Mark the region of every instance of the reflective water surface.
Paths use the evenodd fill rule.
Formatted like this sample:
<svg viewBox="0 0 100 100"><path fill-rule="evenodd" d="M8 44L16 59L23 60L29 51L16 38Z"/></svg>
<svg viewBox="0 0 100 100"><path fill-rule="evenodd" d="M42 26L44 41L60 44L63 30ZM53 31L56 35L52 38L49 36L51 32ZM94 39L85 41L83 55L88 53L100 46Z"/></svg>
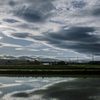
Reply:
<svg viewBox="0 0 100 100"><path fill-rule="evenodd" d="M31 77L19 77L21 78L13 77L0 77L0 100L100 100L100 78L85 78L87 79L79 78L61 78L59 77L45 78L37 77L39 78Z"/></svg>

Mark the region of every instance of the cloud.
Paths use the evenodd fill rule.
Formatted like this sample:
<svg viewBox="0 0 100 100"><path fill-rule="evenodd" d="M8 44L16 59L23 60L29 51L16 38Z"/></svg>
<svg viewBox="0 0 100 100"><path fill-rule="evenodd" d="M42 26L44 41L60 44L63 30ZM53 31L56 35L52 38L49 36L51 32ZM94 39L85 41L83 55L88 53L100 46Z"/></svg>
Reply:
<svg viewBox="0 0 100 100"><path fill-rule="evenodd" d="M100 49L99 51L100 40L99 35L94 32L99 31L94 27L71 27L67 29L66 30L64 26L63 28L62 28L56 32L48 32L48 34L44 33L42 34L44 35L37 36L33 34L29 33L12 33L11 35L16 38L24 39L28 39L32 41L36 41L44 43L44 44L49 46L54 47L61 49L61 48L67 50L71 50L77 52L86 54L89 53L94 53L92 52L96 53L95 52L99 53ZM45 51L48 49L44 49Z"/></svg>
<svg viewBox="0 0 100 100"><path fill-rule="evenodd" d="M100 15L100 8L98 7L99 8L95 8L92 13L94 16L99 17Z"/></svg>
<svg viewBox="0 0 100 100"><path fill-rule="evenodd" d="M35 42L39 42L40 43L48 46L48 48L51 47L55 49L42 49L45 51L55 51L56 48L61 49L63 49L75 52L86 54L94 52L95 53L100 53L100 48L99 50L100 42L100 20L99 15L100 15L99 11L100 9L99 4L100 6L99 0L66 0L40 0L5 0L2 2L0 2L1 6L0 14L1 14L0 18L1 26L6 26L3 31L3 34L9 37L11 37L17 39L22 39ZM32 50L33 48L24 47L20 47L20 50Z"/></svg>
<svg viewBox="0 0 100 100"><path fill-rule="evenodd" d="M63 55L63 52L59 53L57 54L59 55Z"/></svg>
<svg viewBox="0 0 100 100"><path fill-rule="evenodd" d="M29 37L29 33L15 33L11 35L15 37L18 38L25 38Z"/></svg>
<svg viewBox="0 0 100 100"><path fill-rule="evenodd" d="M16 57L15 56L7 55L0 55L0 59L16 59Z"/></svg>
<svg viewBox="0 0 100 100"><path fill-rule="evenodd" d="M45 48L47 49L42 49L43 51L47 51L58 52L62 51L62 50L50 48Z"/></svg>
<svg viewBox="0 0 100 100"><path fill-rule="evenodd" d="M1 40L3 37L0 37Z"/></svg>
<svg viewBox="0 0 100 100"><path fill-rule="evenodd" d="M26 1L22 0L21 3L25 3L25 1L28 5L27 6L25 5L22 6L22 4L21 6L18 2L21 2L19 1L15 4L18 4L20 5L17 5L20 7L16 9L16 6L15 9L11 12L13 12L13 15L25 20L25 21L30 22L36 22L34 23L39 22L44 22L48 17L52 15L50 12L53 8L54 10L54 7L52 3L50 2L52 1L48 1L42 0L43 1L39 0L35 0L31 1L31 0L30 1L24 0ZM14 3L15 2L11 3L9 4L14 4Z"/></svg>
<svg viewBox="0 0 100 100"><path fill-rule="evenodd" d="M0 55L0 59L9 59L14 60L12 59L25 60L31 60L32 61L36 59L40 61L44 61L45 63L45 61L50 62L59 61L60 60L64 60L65 58L66 57L61 58L63 57L50 56L42 55L33 55L35 56L29 55L23 55L25 56L21 55L16 55L18 56L10 55Z"/></svg>
<svg viewBox="0 0 100 100"><path fill-rule="evenodd" d="M93 34L96 31L95 28L91 27L72 27L66 30L62 29L60 31L53 33L49 33L47 37L49 37L48 43L53 46L55 47L59 47L60 48L72 50L80 53L90 53L95 52L93 53L98 52L99 52L99 48L98 48L100 44L100 40L99 35L95 34ZM52 42L55 40L57 42ZM93 33L91 34L88 33Z"/></svg>
<svg viewBox="0 0 100 100"><path fill-rule="evenodd" d="M59 56L53 56L39 55L33 55L35 56L31 55L23 55L25 56L21 55L16 55L18 56L10 55L0 55L0 59L8 59L15 60L13 59L24 60L32 60L32 61L36 59L40 61L45 61L43 62L48 61L46 62L50 61L48 62L61 61L65 61L65 60L69 62L69 61L73 62L77 62L77 57L75 56L61 56L62 52L61 52ZM92 53L91 55L87 55L83 57L82 56L78 56L78 61L87 62L91 61L92 57ZM100 60L100 56L99 58L100 55L94 55L95 60L98 61Z"/></svg>
<svg viewBox="0 0 100 100"><path fill-rule="evenodd" d="M25 48L15 48L15 50L19 50L26 51L40 51L36 49L31 49Z"/></svg>
<svg viewBox="0 0 100 100"><path fill-rule="evenodd" d="M20 45L11 44L5 43L0 43L0 47L23 47Z"/></svg>
<svg viewBox="0 0 100 100"><path fill-rule="evenodd" d="M92 27L72 27L67 30L62 29L56 33L50 33L48 37L50 37L57 40L57 39L61 40L72 41L79 41L82 42L80 41L87 42L93 42L98 40L94 40L97 38L95 36L87 34L90 32L94 32L96 30Z"/></svg>
<svg viewBox="0 0 100 100"><path fill-rule="evenodd" d="M71 17L75 17L77 19L77 18L83 18L84 17L84 22L86 20L88 21L88 24L89 24L89 21L91 21L92 19L95 19L97 21L98 19L95 18L99 18L100 15L100 6L99 6L100 4L98 3L98 0L94 2L94 4L92 4L92 0L90 4L92 4L92 5L89 5L89 3L85 5L87 5L87 7L83 9L75 10L75 12L71 14ZM80 7L82 7L80 4L79 6L77 4L75 1L76 5L78 7L80 6ZM95 4L95 3L98 3L98 5ZM95 21L93 21L96 24ZM71 3L74 4L74 3ZM87 17L90 17L90 18ZM91 18L91 19L90 18ZM88 19L88 20L87 19ZM100 20L99 21L100 21Z"/></svg>
<svg viewBox="0 0 100 100"><path fill-rule="evenodd" d="M83 1L72 1L72 5L76 8L81 8L85 7L86 3Z"/></svg>

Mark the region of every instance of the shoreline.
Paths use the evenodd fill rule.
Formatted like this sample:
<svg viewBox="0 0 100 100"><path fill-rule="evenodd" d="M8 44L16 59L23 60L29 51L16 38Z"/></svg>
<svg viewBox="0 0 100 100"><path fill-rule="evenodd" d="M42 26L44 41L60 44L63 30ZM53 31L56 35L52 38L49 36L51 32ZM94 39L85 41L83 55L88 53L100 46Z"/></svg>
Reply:
<svg viewBox="0 0 100 100"><path fill-rule="evenodd" d="M73 72L66 73L68 72L64 73L36 73L30 72L32 73L26 72L21 73L23 72L3 72L1 73L0 71L0 77L35 77L35 78L39 77L43 78L48 77L46 78L56 77L69 78L100 78L100 72L96 73L98 72L94 73L96 72L86 73L81 73L81 74L76 72L72 73Z"/></svg>
<svg viewBox="0 0 100 100"><path fill-rule="evenodd" d="M51 75L100 75L100 71L0 71L0 74L29 74L36 75L34 74L46 75L44 74Z"/></svg>

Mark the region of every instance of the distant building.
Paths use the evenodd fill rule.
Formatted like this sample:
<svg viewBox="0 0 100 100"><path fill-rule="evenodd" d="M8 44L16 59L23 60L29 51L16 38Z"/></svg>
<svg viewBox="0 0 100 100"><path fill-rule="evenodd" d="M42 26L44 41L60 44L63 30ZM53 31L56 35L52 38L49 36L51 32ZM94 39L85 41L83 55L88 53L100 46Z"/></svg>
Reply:
<svg viewBox="0 0 100 100"><path fill-rule="evenodd" d="M50 63L42 63L42 65L50 65Z"/></svg>

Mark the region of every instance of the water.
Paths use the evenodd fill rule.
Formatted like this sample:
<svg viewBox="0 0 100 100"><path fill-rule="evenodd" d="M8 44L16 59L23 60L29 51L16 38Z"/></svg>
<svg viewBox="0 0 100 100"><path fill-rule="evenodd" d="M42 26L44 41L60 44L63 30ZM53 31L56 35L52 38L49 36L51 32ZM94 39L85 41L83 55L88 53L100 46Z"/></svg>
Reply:
<svg viewBox="0 0 100 100"><path fill-rule="evenodd" d="M39 78L31 77L19 77L21 78L15 77L0 77L0 100L100 100L100 78L85 78L87 79L79 78L63 78L57 77L53 78L45 78L37 77Z"/></svg>

